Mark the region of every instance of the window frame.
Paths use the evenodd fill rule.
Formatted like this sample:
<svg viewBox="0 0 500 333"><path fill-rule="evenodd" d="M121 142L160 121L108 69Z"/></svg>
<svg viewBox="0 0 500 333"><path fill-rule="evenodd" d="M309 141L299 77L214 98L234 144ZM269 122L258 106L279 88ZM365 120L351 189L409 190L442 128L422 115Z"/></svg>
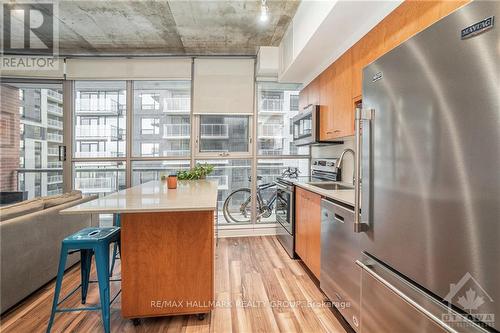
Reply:
<svg viewBox="0 0 500 333"><path fill-rule="evenodd" d="M194 115L195 119L194 124L195 140L194 159L237 159L242 159L251 158L253 155L253 126L254 116L248 115L219 115L215 114L211 115L198 115ZM201 116L212 116L233 117L237 118L246 117L248 121L248 137L247 142L248 150L240 152L204 152L200 151L201 145Z"/></svg>

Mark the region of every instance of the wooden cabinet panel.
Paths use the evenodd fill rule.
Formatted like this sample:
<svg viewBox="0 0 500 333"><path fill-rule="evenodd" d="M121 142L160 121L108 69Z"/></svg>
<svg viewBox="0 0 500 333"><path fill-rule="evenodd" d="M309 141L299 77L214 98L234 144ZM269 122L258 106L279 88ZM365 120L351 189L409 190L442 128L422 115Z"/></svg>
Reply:
<svg viewBox="0 0 500 333"><path fill-rule="evenodd" d="M336 139L342 137L354 135L354 110L352 100L352 83L351 58L352 52L349 50L335 62L335 71L333 89L333 133L331 136L332 139Z"/></svg>
<svg viewBox="0 0 500 333"><path fill-rule="evenodd" d="M299 111L302 111L309 103L309 97L308 90L308 86L306 86L300 91L299 96Z"/></svg>
<svg viewBox="0 0 500 333"><path fill-rule="evenodd" d="M296 191L295 234L295 251L300 257L305 264L318 279L320 275L320 269L321 247L320 243L321 233L321 207L320 209L321 196L303 189L297 187Z"/></svg>
<svg viewBox="0 0 500 333"><path fill-rule="evenodd" d="M320 140L325 141L330 140L333 136L333 124L334 120L333 113L334 113L333 104L334 104L333 99L334 92L333 91L335 71L335 63L328 68L319 76L320 96Z"/></svg>
<svg viewBox="0 0 500 333"><path fill-rule="evenodd" d="M320 208L321 200L321 196L311 193L311 196L309 200L309 208L307 212L308 220L308 230L307 253L309 262L308 266L315 276L319 279L320 278L321 264L320 266L321 260L321 206Z"/></svg>
<svg viewBox="0 0 500 333"><path fill-rule="evenodd" d="M308 198L304 193L305 191L301 189L297 188L296 193L295 219L295 251L304 261L307 253L307 221L304 217L304 212L307 212L308 206Z"/></svg>
<svg viewBox="0 0 500 333"><path fill-rule="evenodd" d="M383 54L384 44L384 26L380 25L377 25L351 48L352 56L351 64L352 64L352 98L361 99L362 89L362 69Z"/></svg>
<svg viewBox="0 0 500 333"><path fill-rule="evenodd" d="M319 77L317 77L308 85L309 89L309 98L308 100L309 104L318 105L320 102L320 93L319 89L320 89L319 81Z"/></svg>

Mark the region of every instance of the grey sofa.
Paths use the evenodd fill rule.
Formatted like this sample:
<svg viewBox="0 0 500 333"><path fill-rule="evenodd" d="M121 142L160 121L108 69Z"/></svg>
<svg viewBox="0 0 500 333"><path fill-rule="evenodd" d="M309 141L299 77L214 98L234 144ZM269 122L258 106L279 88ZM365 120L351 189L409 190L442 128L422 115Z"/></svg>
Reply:
<svg viewBox="0 0 500 333"><path fill-rule="evenodd" d="M0 211L0 255L1 259L0 274L0 307L2 313L50 281L56 276L60 253L61 241L69 235L83 228L98 224L97 218L89 214L73 215L61 215L58 211L96 198L96 195L82 198L80 193L79 197L72 197L70 202L66 196L63 201L59 198L65 196L43 198L37 200L33 203L26 203L26 214L10 218L4 213L2 218L1 211L7 211L4 206ZM79 255L75 253L68 257L67 268L79 261ZM38 200L44 202L39 210L32 208L39 204Z"/></svg>

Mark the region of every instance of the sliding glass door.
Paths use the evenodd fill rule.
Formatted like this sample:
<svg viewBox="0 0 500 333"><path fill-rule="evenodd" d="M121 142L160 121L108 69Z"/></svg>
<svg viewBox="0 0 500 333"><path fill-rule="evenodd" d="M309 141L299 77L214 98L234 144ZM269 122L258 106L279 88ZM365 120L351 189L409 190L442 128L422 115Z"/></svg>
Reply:
<svg viewBox="0 0 500 333"><path fill-rule="evenodd" d="M0 190L4 204L44 196L62 194L64 190L63 162L65 153L64 148L64 136L63 91L62 83L43 83L20 81L4 81L1 85L1 108L0 155L1 165Z"/></svg>

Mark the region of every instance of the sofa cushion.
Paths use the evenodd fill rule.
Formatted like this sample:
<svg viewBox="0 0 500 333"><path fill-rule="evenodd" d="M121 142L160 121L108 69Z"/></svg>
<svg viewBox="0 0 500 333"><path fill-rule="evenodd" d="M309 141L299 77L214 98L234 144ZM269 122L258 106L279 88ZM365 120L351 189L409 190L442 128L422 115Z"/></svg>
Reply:
<svg viewBox="0 0 500 333"><path fill-rule="evenodd" d="M75 191L77 190L59 195L57 195L46 197L43 198L44 205L44 209L45 209L63 204L72 201L77 200L82 198L82 194L81 191Z"/></svg>
<svg viewBox="0 0 500 333"><path fill-rule="evenodd" d="M45 209L44 208L44 202L40 197L35 199L29 200L0 208L0 220L3 221L11 219L20 216L28 214Z"/></svg>

